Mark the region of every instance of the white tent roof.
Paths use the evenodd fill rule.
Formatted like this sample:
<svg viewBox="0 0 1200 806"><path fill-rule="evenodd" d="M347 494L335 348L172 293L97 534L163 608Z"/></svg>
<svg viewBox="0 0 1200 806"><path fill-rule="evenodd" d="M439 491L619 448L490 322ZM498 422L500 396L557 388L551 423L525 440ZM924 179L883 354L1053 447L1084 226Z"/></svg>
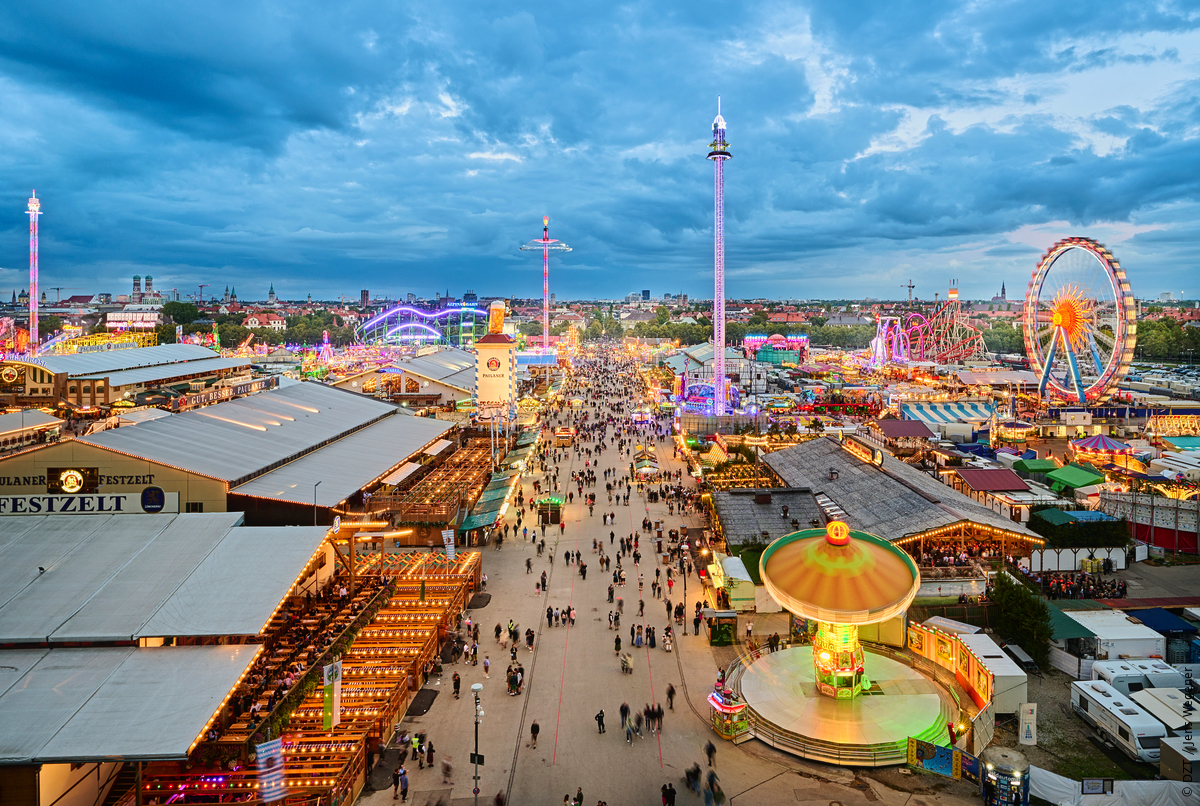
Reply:
<svg viewBox="0 0 1200 806"><path fill-rule="evenodd" d="M0 763L37 763L130 760L183 759L218 708L250 664L260 647L253 645L141 648L128 647L15 650L0 652Z"/></svg>
<svg viewBox="0 0 1200 806"><path fill-rule="evenodd" d="M109 350L97 352L60 355L46 355L28 359L29 363L41 366L53 373L66 373L72 377L82 375L100 373L183 362L201 361L218 357L218 353L206 347L186 344L165 344L147 347Z"/></svg>
<svg viewBox="0 0 1200 806"><path fill-rule="evenodd" d="M729 556L723 559L721 562L722 571L727 578L740 580L752 583L752 579L748 572L744 563L741 558Z"/></svg>
<svg viewBox="0 0 1200 806"><path fill-rule="evenodd" d="M1063 610L1064 614L1093 632L1098 637L1105 640L1124 640L1139 639L1162 640L1162 635L1143 624L1129 621L1126 613L1118 610L1099 610L1073 611Z"/></svg>
<svg viewBox="0 0 1200 806"><path fill-rule="evenodd" d="M331 444L231 489L232 493L287 501L312 506L314 502L314 484L319 480L320 484L316 489L316 499L319 506L334 507L391 470L397 463L419 452L422 447L451 429L454 423L429 418L393 416L342 438Z"/></svg>
<svg viewBox="0 0 1200 806"><path fill-rule="evenodd" d="M26 429L63 423L60 419L36 409L30 409L6 414L0 414L0 434L20 431Z"/></svg>
<svg viewBox="0 0 1200 806"><path fill-rule="evenodd" d="M327 534L324 527L239 527L241 512L173 515L77 515L19 516L5 519L5 537L0 538L0 644L129 640L142 637L258 634Z"/></svg>
<svg viewBox="0 0 1200 806"><path fill-rule="evenodd" d="M370 423L397 414L397 406L313 382L293 384L144 423L135 428L110 429L87 438L83 441L230 482L246 481L277 465L313 451Z"/></svg>
<svg viewBox="0 0 1200 806"><path fill-rule="evenodd" d="M144 636L191 635L253 635L262 630L326 535L327 527L252 527L232 529L161 606L141 631Z"/></svg>

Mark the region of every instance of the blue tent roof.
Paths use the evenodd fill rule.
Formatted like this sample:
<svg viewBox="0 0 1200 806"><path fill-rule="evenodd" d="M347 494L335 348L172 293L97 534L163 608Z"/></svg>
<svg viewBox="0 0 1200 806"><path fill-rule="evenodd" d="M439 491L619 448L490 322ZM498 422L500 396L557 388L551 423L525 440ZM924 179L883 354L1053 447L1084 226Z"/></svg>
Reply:
<svg viewBox="0 0 1200 806"><path fill-rule="evenodd" d="M1200 632L1195 625L1161 608L1149 608L1149 609L1133 611L1130 614L1152 630L1162 633L1173 632L1182 632L1193 633Z"/></svg>

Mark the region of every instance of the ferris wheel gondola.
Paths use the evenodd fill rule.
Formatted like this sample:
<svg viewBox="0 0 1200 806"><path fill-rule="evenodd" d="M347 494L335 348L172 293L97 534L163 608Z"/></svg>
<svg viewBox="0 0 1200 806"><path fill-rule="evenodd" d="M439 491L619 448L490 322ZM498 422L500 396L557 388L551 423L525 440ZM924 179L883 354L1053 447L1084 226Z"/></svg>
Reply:
<svg viewBox="0 0 1200 806"><path fill-rule="evenodd" d="M1039 376L1039 395L1055 397L1085 405L1106 401L1128 372L1136 341L1136 305L1124 271L1108 249L1092 239L1075 237L1061 240L1044 254L1033 275L1026 296L1023 320L1027 353Z"/></svg>

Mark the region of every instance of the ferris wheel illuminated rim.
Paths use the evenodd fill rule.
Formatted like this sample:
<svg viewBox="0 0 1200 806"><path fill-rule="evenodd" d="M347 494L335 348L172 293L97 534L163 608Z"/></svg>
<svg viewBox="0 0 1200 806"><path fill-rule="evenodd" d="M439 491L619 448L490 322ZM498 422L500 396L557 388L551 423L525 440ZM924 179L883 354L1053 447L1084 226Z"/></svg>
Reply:
<svg viewBox="0 0 1200 806"><path fill-rule="evenodd" d="M1023 318L1026 351L1048 395L1084 403L1097 403L1106 400L1128 373L1136 342L1136 305L1124 270L1106 247L1093 239L1074 237L1057 241L1042 257L1031 279L1026 296Z"/></svg>

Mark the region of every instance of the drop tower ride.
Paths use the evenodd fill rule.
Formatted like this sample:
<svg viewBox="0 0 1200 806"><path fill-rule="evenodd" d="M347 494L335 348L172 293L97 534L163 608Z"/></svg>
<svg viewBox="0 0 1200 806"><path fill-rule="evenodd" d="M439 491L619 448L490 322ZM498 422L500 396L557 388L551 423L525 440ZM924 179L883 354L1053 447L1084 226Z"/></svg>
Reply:
<svg viewBox="0 0 1200 806"><path fill-rule="evenodd" d="M27 213L30 218L30 257L29 318L29 355L35 358L39 341L38 330L38 311L39 299L38 276L38 218L40 214L40 203L36 196L36 190L28 201Z"/></svg>
<svg viewBox="0 0 1200 806"><path fill-rule="evenodd" d="M726 123L720 112L720 96L718 102L718 113L712 124L713 141L707 158L714 162L714 296L713 300L714 394L713 414L720 416L726 413L726 400L725 387L726 381L724 344L725 330L724 259L724 161L732 157L725 139Z"/></svg>

